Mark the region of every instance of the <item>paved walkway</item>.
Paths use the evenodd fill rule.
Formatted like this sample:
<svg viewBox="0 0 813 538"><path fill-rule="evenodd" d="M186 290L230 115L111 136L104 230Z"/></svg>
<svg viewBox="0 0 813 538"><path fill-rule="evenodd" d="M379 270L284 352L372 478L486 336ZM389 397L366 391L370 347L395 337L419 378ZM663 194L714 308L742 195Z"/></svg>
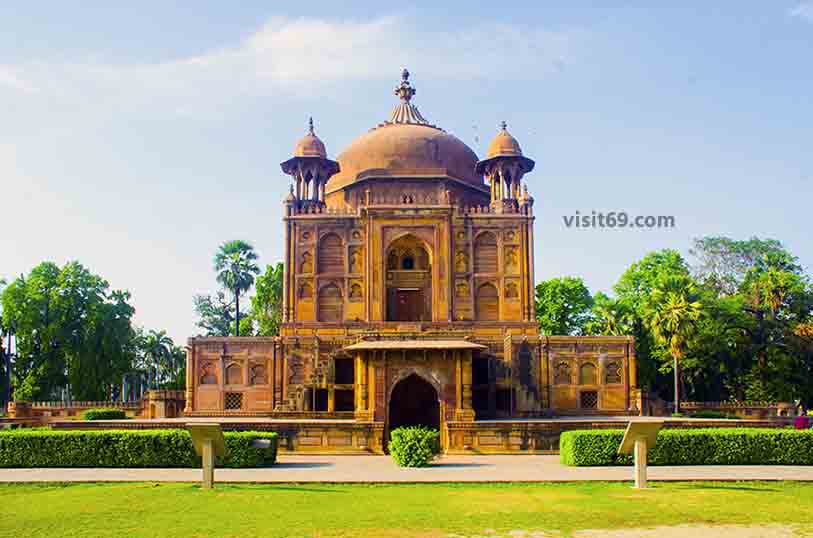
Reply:
<svg viewBox="0 0 813 538"><path fill-rule="evenodd" d="M617 481L632 480L632 467L568 467L560 464L557 456L532 455L484 456L447 456L439 459L429 467L418 469L404 469L397 467L389 456L321 456L281 455L277 465L268 468L252 469L217 469L215 479L224 482L314 482L337 483L360 482L368 483L419 482L526 482L549 481ZM0 469L0 482L71 482L104 481L191 482L200 481L202 471L195 469L106 469L90 468L52 469L39 468L35 469ZM788 480L813 481L813 466L675 466L671 467L649 467L649 479L654 481L703 480L723 481L734 480Z"/></svg>

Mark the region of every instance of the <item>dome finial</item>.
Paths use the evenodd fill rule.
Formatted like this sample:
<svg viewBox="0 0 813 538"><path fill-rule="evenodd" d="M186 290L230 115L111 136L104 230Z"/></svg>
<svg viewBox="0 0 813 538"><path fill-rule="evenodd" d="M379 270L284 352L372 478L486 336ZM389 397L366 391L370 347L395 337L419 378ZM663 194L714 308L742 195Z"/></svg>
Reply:
<svg viewBox="0 0 813 538"><path fill-rule="evenodd" d="M507 122L504 120L500 122L500 127L501 131L507 131Z"/></svg>
<svg viewBox="0 0 813 538"><path fill-rule="evenodd" d="M416 89L412 88L409 82L409 78L410 74L406 68L403 68L401 76L402 78L400 85L396 87L395 91L395 95L399 96L402 102L409 102L416 92Z"/></svg>
<svg viewBox="0 0 813 538"><path fill-rule="evenodd" d="M311 117L309 117L308 128L308 133L311 135L315 135L314 128L313 118Z"/></svg>

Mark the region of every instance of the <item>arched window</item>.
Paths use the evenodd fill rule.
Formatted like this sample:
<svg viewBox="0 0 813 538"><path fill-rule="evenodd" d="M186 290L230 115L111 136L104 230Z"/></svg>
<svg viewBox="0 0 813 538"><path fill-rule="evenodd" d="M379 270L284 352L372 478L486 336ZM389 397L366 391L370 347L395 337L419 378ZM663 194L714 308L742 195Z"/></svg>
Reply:
<svg viewBox="0 0 813 538"><path fill-rule="evenodd" d="M242 375L242 371L240 366L236 364L232 364L227 367L226 372L226 383L230 385L235 385L243 383Z"/></svg>
<svg viewBox="0 0 813 538"><path fill-rule="evenodd" d="M606 365L605 370L605 384L617 384L621 383L621 369L619 364L615 362L611 362Z"/></svg>
<svg viewBox="0 0 813 538"><path fill-rule="evenodd" d="M318 257L319 273L345 273L344 262L343 244L340 237L333 232L324 236L319 240Z"/></svg>
<svg viewBox="0 0 813 538"><path fill-rule="evenodd" d="M415 267L415 261L413 257L409 256L404 256L406 257L402 258L401 265L401 269L406 270L413 270Z"/></svg>
<svg viewBox="0 0 813 538"><path fill-rule="evenodd" d="M496 287L490 283L486 283L479 287L477 291L476 302L476 310L477 320L482 321L495 321L499 320L499 294Z"/></svg>
<svg viewBox="0 0 813 538"><path fill-rule="evenodd" d="M215 368L212 362L204 362L201 367L200 384L217 384L217 377L215 373Z"/></svg>
<svg viewBox="0 0 813 538"><path fill-rule="evenodd" d="M310 301L313 297L313 287L308 281L301 283L298 295L301 300L306 301Z"/></svg>
<svg viewBox="0 0 813 538"><path fill-rule="evenodd" d="M262 385L267 384L266 372L265 366L261 365L253 365L250 371L250 383L253 385Z"/></svg>
<svg viewBox="0 0 813 538"><path fill-rule="evenodd" d="M595 365L591 363L584 363L580 368L580 372L579 381L581 385L593 385L597 384L597 370Z"/></svg>
<svg viewBox="0 0 813 538"><path fill-rule="evenodd" d="M569 364L565 362L561 362L556 365L554 373L554 383L558 385L570 385L572 382L571 373L571 369Z"/></svg>
<svg viewBox="0 0 813 538"><path fill-rule="evenodd" d="M355 302L363 300L363 293L362 286L357 283L353 283L350 288L348 297L350 301L354 301Z"/></svg>
<svg viewBox="0 0 813 538"><path fill-rule="evenodd" d="M343 303L341 291L337 285L333 284L329 284L319 289L318 300L318 317L319 321L330 322L337 322L342 320L343 314Z"/></svg>
<svg viewBox="0 0 813 538"><path fill-rule="evenodd" d="M496 236L489 231L478 236L475 242L474 249L474 273L496 273L498 269L497 242Z"/></svg>
<svg viewBox="0 0 813 538"><path fill-rule="evenodd" d="M304 252L301 257L300 273L311 273L313 269L312 260L312 255L308 252Z"/></svg>

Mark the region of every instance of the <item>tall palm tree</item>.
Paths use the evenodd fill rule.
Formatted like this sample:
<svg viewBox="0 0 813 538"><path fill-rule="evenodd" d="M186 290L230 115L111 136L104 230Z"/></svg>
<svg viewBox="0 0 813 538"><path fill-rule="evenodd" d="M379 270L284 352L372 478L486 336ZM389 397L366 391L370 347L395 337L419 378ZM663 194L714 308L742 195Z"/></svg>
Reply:
<svg viewBox="0 0 813 538"><path fill-rule="evenodd" d="M681 360L685 355L687 344L695 332L695 323L701 318L703 305L700 300L697 288L691 278L683 275L666 275L658 279L648 302L646 310L647 322L656 342L668 347L673 360L674 382L675 414L680 412L679 369Z"/></svg>
<svg viewBox="0 0 813 538"><path fill-rule="evenodd" d="M143 346L144 353L149 360L152 368L154 368L155 374L152 385L157 385L157 379L159 370L165 370L167 361L169 359L173 343L172 339L167 335L165 330L158 331L154 330L150 330L144 339Z"/></svg>
<svg viewBox="0 0 813 538"><path fill-rule="evenodd" d="M236 306L235 336L239 336L240 314L240 295L251 288L254 283L255 277L261 270L255 262L258 257L252 245L245 241L239 240L232 240L222 244L214 257L214 267L217 274L217 281L234 294Z"/></svg>

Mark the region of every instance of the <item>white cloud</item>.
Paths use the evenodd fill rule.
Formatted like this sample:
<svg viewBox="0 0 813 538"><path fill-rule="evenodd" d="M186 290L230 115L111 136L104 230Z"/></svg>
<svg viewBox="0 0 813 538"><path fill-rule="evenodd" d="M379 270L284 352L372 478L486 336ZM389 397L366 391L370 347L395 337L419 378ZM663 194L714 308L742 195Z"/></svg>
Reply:
<svg viewBox="0 0 813 538"><path fill-rule="evenodd" d="M365 21L345 21L302 18L272 18L255 32L233 45L184 58L139 65L124 65L77 61L68 63L32 62L21 65L0 67L0 84L25 93L37 92L54 106L92 105L96 108L106 105L120 112L120 107L168 105L177 111L229 100L240 95L268 95L276 91L290 92L317 91L325 85L345 81L395 77L404 64L425 78L462 79L483 79L491 77L537 79L556 72L572 60L584 35L579 31L552 31L492 24L445 32L426 31L415 19L397 17L384 17Z"/></svg>
<svg viewBox="0 0 813 538"><path fill-rule="evenodd" d="M38 91L38 89L20 78L13 72L11 68L5 67L0 65L0 86L5 86L14 90L26 93L33 93Z"/></svg>
<svg viewBox="0 0 813 538"><path fill-rule="evenodd" d="M803 2L788 10L788 14L792 17L800 18L805 20L809 22L813 22L813 2Z"/></svg>

